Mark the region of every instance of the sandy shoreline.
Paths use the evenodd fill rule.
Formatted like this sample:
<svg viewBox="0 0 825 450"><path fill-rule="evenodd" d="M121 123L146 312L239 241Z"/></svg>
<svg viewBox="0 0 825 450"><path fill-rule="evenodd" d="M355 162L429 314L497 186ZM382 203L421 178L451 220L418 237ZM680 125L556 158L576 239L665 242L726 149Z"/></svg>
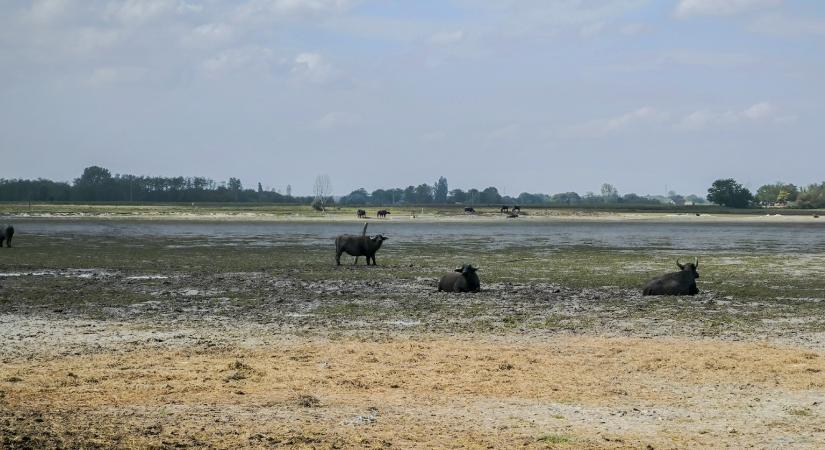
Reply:
<svg viewBox="0 0 825 450"><path fill-rule="evenodd" d="M25 219L42 220L58 219L63 220L119 220L206 221L273 222L298 223L359 223L363 222L420 223L491 223L510 222L514 223L591 222L657 222L680 223L796 223L825 224L825 217L817 217L813 214L806 215L758 214L699 214L677 213L623 213L588 211L537 211L515 218L509 218L500 214L459 215L419 214L397 214L387 219L366 218L362 219L347 214L335 213L324 215L290 214L274 214L251 212L223 213L186 213L182 212L164 213L141 212L137 213L21 213L0 215L0 221Z"/></svg>

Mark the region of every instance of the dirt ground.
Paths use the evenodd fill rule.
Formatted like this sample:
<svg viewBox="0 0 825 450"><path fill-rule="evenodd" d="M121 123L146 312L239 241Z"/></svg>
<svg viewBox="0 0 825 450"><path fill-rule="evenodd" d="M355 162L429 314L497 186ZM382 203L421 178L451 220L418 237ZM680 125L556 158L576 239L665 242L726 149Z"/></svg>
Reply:
<svg viewBox="0 0 825 450"><path fill-rule="evenodd" d="M21 232L19 247L0 251L0 448L825 448L825 305L818 254L775 254L733 250L702 255L701 295L689 298L640 296L639 283L675 257L660 250L568 249L547 254L544 244L527 244L504 251L481 244L468 258L485 261L481 293L464 295L435 292L435 276L462 251L463 241L442 249L425 242L391 247L379 257L379 267L333 266L328 249L276 242L267 247L241 242L223 246L203 245L201 237L160 239L136 243L126 237L27 236Z"/></svg>
<svg viewBox="0 0 825 450"><path fill-rule="evenodd" d="M452 321L444 310L422 311L418 318L398 319L406 314L365 316L364 311L378 309L373 299L341 309L308 301L272 303L264 307L206 306L208 290L182 289L177 301L102 306L91 309L30 305L0 315L0 337L5 343L0 366L0 448L82 447L169 448L177 447L420 448L655 448L782 447L815 448L825 445L825 356L819 332L782 334L771 325L756 336L748 332L721 332L712 338L697 334L701 327L685 322L681 334L663 324L643 332L658 312L598 321L599 315L620 315L617 308L599 312L592 292L548 287L543 292L560 296L551 302L531 305L510 285L506 304L499 302L504 286L491 286L476 297L432 293L424 283L393 287L404 297L427 296L458 311L467 300L488 319ZM538 318L559 317L548 310L589 310L592 322L555 323L549 329L530 326ZM144 289L150 280L113 276L77 280L101 291L114 280ZM305 299L342 289L335 283L317 282L290 291ZM6 278L6 288L28 286L38 276ZM501 309L520 310L522 322L513 324ZM265 283L267 276L233 275Z"/></svg>

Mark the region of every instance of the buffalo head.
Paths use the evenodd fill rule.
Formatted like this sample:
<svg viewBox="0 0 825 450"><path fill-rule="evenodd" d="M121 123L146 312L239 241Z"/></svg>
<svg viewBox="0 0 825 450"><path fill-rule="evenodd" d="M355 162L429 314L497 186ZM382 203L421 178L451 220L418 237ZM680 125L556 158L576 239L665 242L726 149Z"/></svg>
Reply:
<svg viewBox="0 0 825 450"><path fill-rule="evenodd" d="M676 263L680 270L691 273L695 279L699 279L698 266L699 262L697 257L693 263L681 264L677 257Z"/></svg>

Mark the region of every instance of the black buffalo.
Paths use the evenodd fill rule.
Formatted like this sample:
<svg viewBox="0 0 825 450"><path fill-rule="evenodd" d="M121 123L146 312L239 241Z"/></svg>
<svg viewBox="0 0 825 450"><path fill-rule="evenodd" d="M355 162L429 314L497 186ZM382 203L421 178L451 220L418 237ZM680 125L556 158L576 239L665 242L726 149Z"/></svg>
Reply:
<svg viewBox="0 0 825 450"><path fill-rule="evenodd" d="M515 205L512 209L512 212L516 213L520 213L521 212L520 207L519 205Z"/></svg>
<svg viewBox="0 0 825 450"><path fill-rule="evenodd" d="M357 218L366 218L367 213L366 212L366 211L362 209L358 209L357 212Z"/></svg>
<svg viewBox="0 0 825 450"><path fill-rule="evenodd" d="M500 209L500 213L510 212L509 211L509 207L505 205L502 205Z"/></svg>
<svg viewBox="0 0 825 450"><path fill-rule="evenodd" d="M336 264L340 266L340 258L343 252L356 257L354 264L357 264L358 257L363 256L367 256L367 266L372 260L372 265L376 265L375 255L382 245L388 238L380 234L370 237L363 234L359 236L355 235L340 235L335 239L336 255Z"/></svg>
<svg viewBox="0 0 825 450"><path fill-rule="evenodd" d="M476 212L474 208L472 207L465 207L464 210L465 213L468 214L475 214Z"/></svg>
<svg viewBox="0 0 825 450"><path fill-rule="evenodd" d="M386 210L387 209L382 209L377 212L377 217L380 218L386 218L387 216L387 215L391 214L390 211Z"/></svg>
<svg viewBox="0 0 825 450"><path fill-rule="evenodd" d="M468 264L466 264L451 273L445 275L439 280L438 291L455 292L478 292L480 289L480 282L476 272L478 269Z"/></svg>
<svg viewBox="0 0 825 450"><path fill-rule="evenodd" d="M699 293L695 280L699 278L698 267L698 258L696 258L694 263L680 264L677 258L676 264L681 270L678 272L669 273L653 279L648 282L643 289L643 295L695 295Z"/></svg>
<svg viewBox="0 0 825 450"><path fill-rule="evenodd" d="M7 248L11 248L12 238L15 231L13 226L9 225L4 229L0 229L0 246L1 248L4 240L5 240Z"/></svg>

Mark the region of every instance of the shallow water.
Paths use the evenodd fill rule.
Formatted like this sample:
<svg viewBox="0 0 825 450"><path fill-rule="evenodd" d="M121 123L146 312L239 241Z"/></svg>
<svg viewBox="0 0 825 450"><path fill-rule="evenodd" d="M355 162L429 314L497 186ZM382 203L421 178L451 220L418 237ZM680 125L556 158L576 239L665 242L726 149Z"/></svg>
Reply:
<svg viewBox="0 0 825 450"><path fill-rule="evenodd" d="M825 224L773 223L724 223L612 222L546 222L510 221L499 223L421 223L374 221L369 226L370 234L383 234L391 238L388 243L411 244L443 242L450 245L477 245L489 248L504 248L526 246L572 247L577 246L619 249L708 250L748 251L778 253L825 253ZM337 234L359 234L362 226L351 223L181 222L42 220L18 220L13 222L17 230L15 239L22 242L26 234L67 239L95 236L99 239L132 237L139 239L181 237L180 246L217 245L279 246L328 244Z"/></svg>

